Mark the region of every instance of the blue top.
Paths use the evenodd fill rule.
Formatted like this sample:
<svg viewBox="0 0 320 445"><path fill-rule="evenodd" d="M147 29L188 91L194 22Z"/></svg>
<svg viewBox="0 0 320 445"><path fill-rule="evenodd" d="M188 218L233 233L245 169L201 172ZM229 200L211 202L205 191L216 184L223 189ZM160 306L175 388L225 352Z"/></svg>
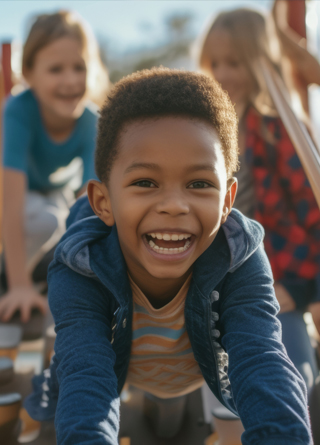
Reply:
<svg viewBox="0 0 320 445"><path fill-rule="evenodd" d="M9 98L5 106L3 122L3 148L4 154L3 163L5 167L17 170L26 174L28 181L28 189L44 192L65 186L73 179L80 176L78 183L73 188L79 188L90 179L95 178L94 167L94 155L97 119L97 113L86 107L81 117L77 119L75 127L71 135L66 141L57 143L50 138L43 124L38 102L32 90L28 89L17 96ZM83 171L81 176L82 167Z"/></svg>
<svg viewBox="0 0 320 445"><path fill-rule="evenodd" d="M212 244L194 263L192 278L185 305L185 323L195 358L208 385L217 398L232 411L239 414L245 429L242 439L243 445L312 445L307 405L307 394L304 382L288 357L281 340L281 325L276 316L279 306L274 293L272 274L263 246L263 230L259 224L244 217L240 212L233 210L221 228ZM93 215L86 196L77 201L68 218L69 228L57 248L49 273L49 303L56 325L55 355L49 370L34 378L34 393L26 399L25 405L31 417L41 421L55 416L55 422L58 445L77 444L118 445L119 421L119 395L126 378L129 363L132 334L132 295L125 262L120 247L116 227L109 228L97 217Z"/></svg>

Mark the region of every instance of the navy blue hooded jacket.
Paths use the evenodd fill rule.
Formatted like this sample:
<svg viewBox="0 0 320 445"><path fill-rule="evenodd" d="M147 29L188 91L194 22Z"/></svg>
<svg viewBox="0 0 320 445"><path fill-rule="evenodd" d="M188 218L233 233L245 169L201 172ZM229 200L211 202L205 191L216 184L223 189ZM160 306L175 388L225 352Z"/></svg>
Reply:
<svg viewBox="0 0 320 445"><path fill-rule="evenodd" d="M211 245L194 263L192 279L185 303L185 323L195 358L208 385L217 398L232 411L240 416L245 429L242 438L243 445L312 445L307 407L305 383L289 359L281 342L281 327L276 317L279 307L274 294L272 274L263 246L263 230L259 224L244 217L240 212L233 210ZM117 444L119 428L119 395L125 381L130 358L133 306L131 289L128 280L126 266L119 243L116 227L109 228L98 218L92 215L87 198L81 198L73 208L68 221L71 225L59 244L49 274L49 301L56 325L55 355L50 368L34 380L34 393L26 400L26 407L32 417L41 420L55 418L58 445L87 445Z"/></svg>

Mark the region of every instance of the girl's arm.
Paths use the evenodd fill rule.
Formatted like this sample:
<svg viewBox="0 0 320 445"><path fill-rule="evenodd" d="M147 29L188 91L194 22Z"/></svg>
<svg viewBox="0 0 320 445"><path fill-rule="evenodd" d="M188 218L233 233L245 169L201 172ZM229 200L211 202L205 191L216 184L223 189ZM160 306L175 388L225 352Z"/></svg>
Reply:
<svg viewBox="0 0 320 445"><path fill-rule="evenodd" d="M277 10L279 9L281 1L275 0L272 12L277 33L280 41L283 54L288 57L292 64L295 73L299 76L306 86L313 84L320 85L320 65L317 59L306 49L306 41L294 31L289 26L285 17L287 12L283 10Z"/></svg>
<svg viewBox="0 0 320 445"><path fill-rule="evenodd" d="M4 193L3 226L4 244L6 271L8 286L8 291L0 301L0 319L3 321L8 321L17 309L21 311L21 319L25 322L29 320L31 307L38 307L42 312L46 312L46 300L33 289L31 277L27 270L27 265L25 241L24 228L24 205L26 189L26 178L24 173L17 171L4 168Z"/></svg>
<svg viewBox="0 0 320 445"><path fill-rule="evenodd" d="M17 171L4 168L4 210L3 208L4 241L7 279L9 288L20 287L31 287L32 283L31 279L27 271L27 264L24 231L24 211L26 187L26 178L24 173Z"/></svg>

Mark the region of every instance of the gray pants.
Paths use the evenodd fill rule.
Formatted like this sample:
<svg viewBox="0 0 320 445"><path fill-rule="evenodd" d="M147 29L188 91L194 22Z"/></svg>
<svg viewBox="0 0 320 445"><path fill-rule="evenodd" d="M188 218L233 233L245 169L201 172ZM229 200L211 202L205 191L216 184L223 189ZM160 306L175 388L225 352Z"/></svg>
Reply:
<svg viewBox="0 0 320 445"><path fill-rule="evenodd" d="M69 213L69 209L75 199L73 193L70 189L66 188L53 191L45 195L35 191L28 191L26 195L25 208L25 236L26 242L27 264L28 271L32 272L36 266L46 253L50 251L57 243L66 230L65 223L67 217Z"/></svg>
<svg viewBox="0 0 320 445"><path fill-rule="evenodd" d="M174 437L180 430L183 422L186 408L187 395L184 396L166 399L162 399L151 394L145 392L144 401L144 413L150 421L155 432L158 437L168 439Z"/></svg>

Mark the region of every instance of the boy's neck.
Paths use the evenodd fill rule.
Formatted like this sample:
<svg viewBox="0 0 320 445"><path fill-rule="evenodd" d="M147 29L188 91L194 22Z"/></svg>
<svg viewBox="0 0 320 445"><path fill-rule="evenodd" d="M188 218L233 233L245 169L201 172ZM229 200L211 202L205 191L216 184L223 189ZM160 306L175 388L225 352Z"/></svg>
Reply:
<svg viewBox="0 0 320 445"><path fill-rule="evenodd" d="M183 285L186 281L191 272L189 269L184 275L178 278L169 279L165 279L150 277L151 278L144 277L134 271L129 271L130 276L135 283L140 289L147 298L152 306L156 309L158 309L164 306L174 299Z"/></svg>

